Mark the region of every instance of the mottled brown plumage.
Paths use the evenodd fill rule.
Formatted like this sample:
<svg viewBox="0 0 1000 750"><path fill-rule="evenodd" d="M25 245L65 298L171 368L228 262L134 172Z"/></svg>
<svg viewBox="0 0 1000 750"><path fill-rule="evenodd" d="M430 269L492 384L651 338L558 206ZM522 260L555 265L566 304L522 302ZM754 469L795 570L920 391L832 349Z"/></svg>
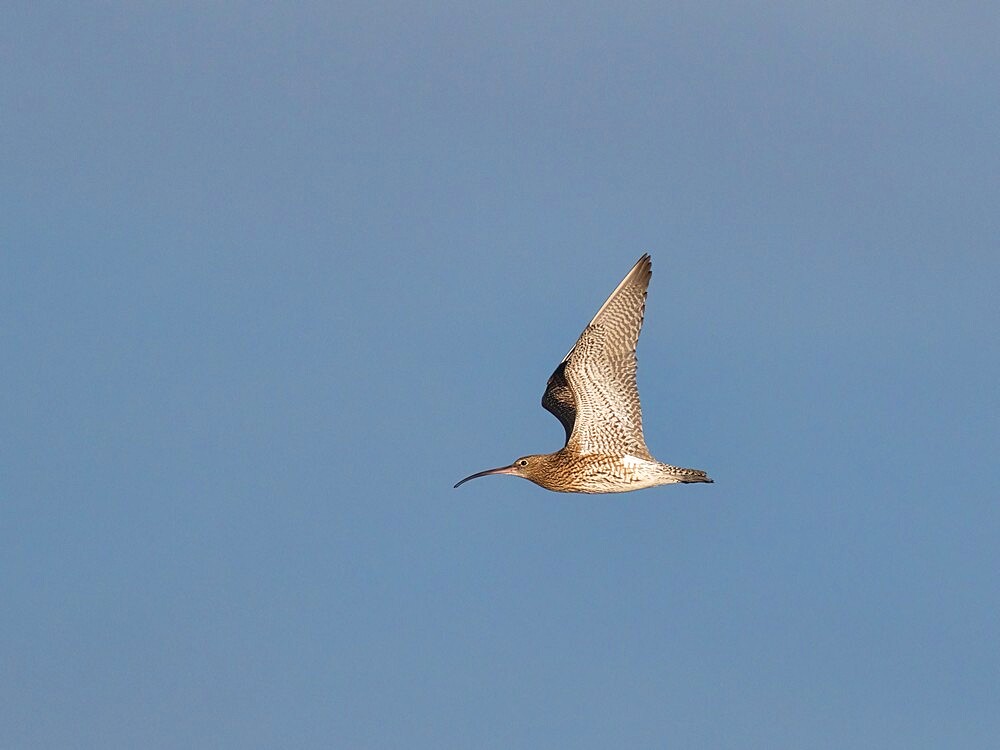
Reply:
<svg viewBox="0 0 1000 750"><path fill-rule="evenodd" d="M541 404L563 424L566 434L565 446L555 453L524 456L508 466L476 473L460 481L455 487L471 479L492 474L507 474L524 477L549 490L564 492L595 493L623 492L662 484L712 482L703 471L664 464L651 457L643 438L641 409L636 382L636 345L642 326L647 288L651 277L651 258L644 254L605 302L549 379Z"/></svg>

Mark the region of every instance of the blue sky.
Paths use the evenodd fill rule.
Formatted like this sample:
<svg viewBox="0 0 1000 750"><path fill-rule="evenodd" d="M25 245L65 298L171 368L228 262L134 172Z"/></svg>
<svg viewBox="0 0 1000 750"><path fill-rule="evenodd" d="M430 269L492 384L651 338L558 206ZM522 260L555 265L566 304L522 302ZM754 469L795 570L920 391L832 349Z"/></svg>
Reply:
<svg viewBox="0 0 1000 750"><path fill-rule="evenodd" d="M1000 742L999 279L1000 14L994 3L682 4L428 4L106 3L86 8L40 2L5 8L0 26L0 339L3 347L0 452L0 747L600 748L989 748ZM463 475L561 446L562 428L538 403L547 377L608 293L643 251L653 254L653 276L638 361L647 440L658 459L708 470L717 483L594 497L551 494L523 480L493 477L451 489Z"/></svg>

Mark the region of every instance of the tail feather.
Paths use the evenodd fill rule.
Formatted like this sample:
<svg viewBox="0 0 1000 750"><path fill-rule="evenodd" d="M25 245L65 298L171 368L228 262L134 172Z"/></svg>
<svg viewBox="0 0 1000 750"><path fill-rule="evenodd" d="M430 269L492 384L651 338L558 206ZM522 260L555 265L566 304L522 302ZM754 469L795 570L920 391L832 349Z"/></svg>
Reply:
<svg viewBox="0 0 1000 750"><path fill-rule="evenodd" d="M695 469L670 466L665 467L673 478L680 483L714 483L714 480L708 477L707 473L703 471Z"/></svg>

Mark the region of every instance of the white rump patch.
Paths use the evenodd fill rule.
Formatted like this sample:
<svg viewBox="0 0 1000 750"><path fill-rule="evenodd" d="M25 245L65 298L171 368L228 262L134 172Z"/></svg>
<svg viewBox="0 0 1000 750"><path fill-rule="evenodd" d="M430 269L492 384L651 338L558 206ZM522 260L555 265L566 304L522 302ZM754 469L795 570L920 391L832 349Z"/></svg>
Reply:
<svg viewBox="0 0 1000 750"><path fill-rule="evenodd" d="M627 454L622 457L622 462L626 467L633 468L650 463L646 460Z"/></svg>

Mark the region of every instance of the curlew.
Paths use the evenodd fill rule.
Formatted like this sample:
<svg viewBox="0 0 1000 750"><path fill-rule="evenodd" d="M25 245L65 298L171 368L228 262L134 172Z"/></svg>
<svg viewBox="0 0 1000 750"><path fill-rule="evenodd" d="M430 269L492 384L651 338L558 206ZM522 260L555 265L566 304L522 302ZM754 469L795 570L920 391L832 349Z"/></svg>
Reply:
<svg viewBox="0 0 1000 750"><path fill-rule="evenodd" d="M636 345L642 326L647 288L651 277L651 258L646 253L637 262L600 308L572 348L550 377L541 404L562 423L566 434L565 446L554 453L522 456L508 466L478 472L458 482L455 487L478 477L502 474L523 477L551 491L581 493L610 493L636 490L664 484L713 482L704 471L661 463L648 452L643 435L640 403L636 382Z"/></svg>

